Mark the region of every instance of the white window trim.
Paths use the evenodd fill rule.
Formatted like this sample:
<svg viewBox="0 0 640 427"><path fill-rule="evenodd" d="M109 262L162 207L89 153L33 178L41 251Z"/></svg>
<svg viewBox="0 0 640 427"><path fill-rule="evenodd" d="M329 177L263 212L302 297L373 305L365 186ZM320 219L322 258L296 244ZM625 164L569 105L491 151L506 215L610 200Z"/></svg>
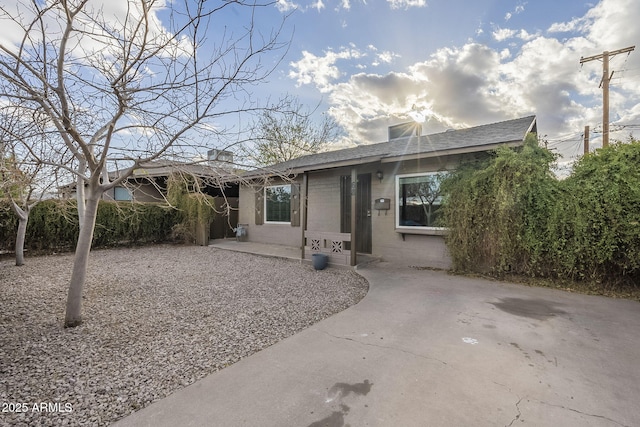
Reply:
<svg viewBox="0 0 640 427"><path fill-rule="evenodd" d="M291 221L286 222L282 221L268 221L267 202L268 199L267 194L267 188L284 187L289 187L289 191L291 195L292 190L291 188L291 184L278 184L274 185L265 186L263 191L263 197L264 203L263 207L264 217L264 224L275 224L290 225Z"/></svg>
<svg viewBox="0 0 640 427"><path fill-rule="evenodd" d="M423 176L429 176L438 175L443 173L447 173L447 171L436 171L434 172L424 172L405 174L397 174L395 177L395 228L398 233L409 234L438 235L444 235L449 230L445 227L421 226L403 226L399 225L400 214L399 191L400 178L407 178Z"/></svg>

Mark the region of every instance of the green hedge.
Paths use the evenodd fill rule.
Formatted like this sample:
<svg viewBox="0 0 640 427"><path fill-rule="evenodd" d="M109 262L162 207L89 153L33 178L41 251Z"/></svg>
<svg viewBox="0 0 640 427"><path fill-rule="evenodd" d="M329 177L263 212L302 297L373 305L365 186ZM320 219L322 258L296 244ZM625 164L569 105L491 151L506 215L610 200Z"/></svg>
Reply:
<svg viewBox="0 0 640 427"><path fill-rule="evenodd" d="M640 281L640 166L640 142L618 143L585 156L575 165L571 176L560 181L550 172L556 156L539 146L534 136L529 136L522 149L500 149L487 161L463 167L451 175L442 185L445 196L442 212L443 226L449 227L447 242L455 270L496 275L515 274L590 281L610 287L623 282L637 285Z"/></svg>
<svg viewBox="0 0 640 427"><path fill-rule="evenodd" d="M558 273L566 277L609 282L617 277L640 284L640 142L632 141L625 144L617 143L584 156L575 164L573 174L561 183L562 197L557 199L552 212L554 218L547 223L547 243L549 247L549 261L553 261Z"/></svg>
<svg viewBox="0 0 640 427"><path fill-rule="evenodd" d="M180 213L175 209L157 204L145 204L126 202L100 201L98 210L93 242L93 248L167 241L171 240L173 228L181 219ZM74 200L47 200L39 203L31 211L26 234L25 249L36 251L58 251L73 250L77 241L78 231L78 224L76 204ZM2 242L0 249L12 251L15 245L15 235L17 228L17 220L6 201L0 201L0 235Z"/></svg>

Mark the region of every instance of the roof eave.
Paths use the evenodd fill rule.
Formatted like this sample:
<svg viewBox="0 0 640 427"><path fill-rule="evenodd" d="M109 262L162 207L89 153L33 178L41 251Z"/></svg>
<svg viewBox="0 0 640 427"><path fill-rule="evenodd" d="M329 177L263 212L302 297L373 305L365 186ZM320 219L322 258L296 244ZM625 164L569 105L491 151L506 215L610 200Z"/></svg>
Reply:
<svg viewBox="0 0 640 427"><path fill-rule="evenodd" d="M245 179L257 179L265 176L284 175L290 176L291 175L297 175L306 172L312 172L324 170L334 169L342 167L355 166L362 164L376 162L381 160L382 156L378 155L374 156L370 156L356 159L350 159L339 161L304 166L294 167L286 169L276 170L269 170L267 166L262 172L256 173L250 173L241 177Z"/></svg>
<svg viewBox="0 0 640 427"><path fill-rule="evenodd" d="M319 170L333 169L342 167L355 166L368 163L377 162L381 160L383 156L377 155L375 156L371 156L355 159L351 159L314 165L292 169L293 172L297 173L318 171Z"/></svg>
<svg viewBox="0 0 640 427"><path fill-rule="evenodd" d="M523 145L523 140L512 141L467 147L463 147L452 149L418 153L405 155L385 157L381 159L381 163L388 163L420 159L454 155L488 151L501 147L515 147Z"/></svg>

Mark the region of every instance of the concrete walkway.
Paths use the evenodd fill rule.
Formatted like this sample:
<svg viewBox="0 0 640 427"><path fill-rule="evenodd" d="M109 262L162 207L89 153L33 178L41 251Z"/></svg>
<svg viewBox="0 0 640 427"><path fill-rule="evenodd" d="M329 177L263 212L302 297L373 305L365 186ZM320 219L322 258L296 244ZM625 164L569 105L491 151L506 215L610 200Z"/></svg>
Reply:
<svg viewBox="0 0 640 427"><path fill-rule="evenodd" d="M215 248L239 252L256 254L257 255L275 257L301 261L301 249L297 247L273 244L269 244L253 242L240 242L234 239L214 239L209 242L209 246ZM377 262L380 258L367 254L357 253L357 268L373 262ZM350 265L340 265L330 264L333 268L352 269ZM307 259L305 262L310 263Z"/></svg>
<svg viewBox="0 0 640 427"><path fill-rule="evenodd" d="M281 245L267 244L252 242L239 242L234 239L216 239L211 241L209 246L211 247L239 252L255 254L265 256L270 256L296 260L300 260L301 256L301 249L294 247Z"/></svg>
<svg viewBox="0 0 640 427"><path fill-rule="evenodd" d="M640 358L640 303L447 275L443 272L414 270L377 262L358 270L370 283L370 292L360 303L196 383L120 421L117 426L454 426L640 426L640 370L637 365Z"/></svg>

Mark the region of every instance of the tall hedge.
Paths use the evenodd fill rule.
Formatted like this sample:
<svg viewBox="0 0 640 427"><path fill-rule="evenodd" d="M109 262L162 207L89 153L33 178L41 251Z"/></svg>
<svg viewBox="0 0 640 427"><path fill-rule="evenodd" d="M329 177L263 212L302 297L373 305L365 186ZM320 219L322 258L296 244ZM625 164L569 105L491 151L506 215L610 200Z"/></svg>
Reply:
<svg viewBox="0 0 640 427"><path fill-rule="evenodd" d="M550 172L550 166L556 158L553 154L539 147L535 135L528 135L524 147L518 149L500 148L487 160L462 167L443 182L442 187L445 197L442 212L443 225L450 229L446 239L455 269L463 271L474 271L499 275L506 273L526 273L537 269L545 249L540 242L539 227L545 222L557 191L557 182Z"/></svg>
<svg viewBox="0 0 640 427"><path fill-rule="evenodd" d="M612 286L622 282L640 284L640 166L640 142L618 143L585 156L575 165L571 176L564 180L557 180L550 171L555 159L553 154L539 146L531 135L520 149L499 148L489 160L461 168L444 181L442 188L446 195L442 211L443 225L449 228L447 242L455 270L486 273L498 276L508 273L585 280Z"/></svg>
<svg viewBox="0 0 640 427"><path fill-rule="evenodd" d="M97 248L144 243L163 242L178 240L193 243L198 232L201 239L208 240L208 227L214 215L214 198L200 193L198 186L202 184L194 177L175 175L169 178L167 198L171 204L140 203L125 201L121 202L101 200L98 209L92 247ZM36 205L31 211L25 238L25 249L39 251L55 251L74 250L79 232L76 200L46 200ZM8 200L0 198L0 250L10 251L14 250L17 226L17 219L10 208Z"/></svg>
<svg viewBox="0 0 640 427"><path fill-rule="evenodd" d="M550 256L562 276L600 281L618 279L627 279L640 285L640 142L632 140L628 143L617 143L584 156L576 164L570 177L562 182L562 198L558 199L553 211L555 218L548 223L548 243L550 247Z"/></svg>
<svg viewBox="0 0 640 427"><path fill-rule="evenodd" d="M177 210L158 204L144 204L128 202L100 201L97 216L93 242L94 248L143 243L170 241L173 227L181 218ZM75 200L45 200L36 205L31 211L26 234L25 248L34 251L54 251L73 250L77 241L79 227ZM0 249L10 251L14 249L17 221L7 202L0 201L0 235L2 239Z"/></svg>

